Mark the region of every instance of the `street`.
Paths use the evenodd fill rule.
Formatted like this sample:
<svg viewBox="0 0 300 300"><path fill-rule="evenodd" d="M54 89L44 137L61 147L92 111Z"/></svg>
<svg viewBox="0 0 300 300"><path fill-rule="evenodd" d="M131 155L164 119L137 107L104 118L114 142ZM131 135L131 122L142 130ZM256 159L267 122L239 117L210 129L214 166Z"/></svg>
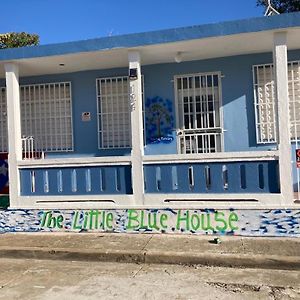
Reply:
<svg viewBox="0 0 300 300"><path fill-rule="evenodd" d="M49 300L56 299L71 300L108 299L205 299L300 299L300 271L273 270L259 269L244 269L194 266L133 264L52 260L3 259L0 262L0 299L12 300L17 299L45 299Z"/></svg>

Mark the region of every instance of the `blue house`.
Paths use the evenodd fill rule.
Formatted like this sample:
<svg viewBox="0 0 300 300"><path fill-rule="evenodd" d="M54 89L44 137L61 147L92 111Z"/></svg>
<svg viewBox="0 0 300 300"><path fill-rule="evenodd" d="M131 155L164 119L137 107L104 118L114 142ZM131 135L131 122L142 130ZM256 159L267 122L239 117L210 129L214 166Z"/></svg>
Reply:
<svg viewBox="0 0 300 300"><path fill-rule="evenodd" d="M300 132L300 13L289 14L135 34L108 37L67 43L1 50L0 55L0 153L8 153L10 208L47 208L52 209L75 208L153 208L176 207L199 208L203 207L242 208L293 207L298 196L299 180L296 158Z"/></svg>

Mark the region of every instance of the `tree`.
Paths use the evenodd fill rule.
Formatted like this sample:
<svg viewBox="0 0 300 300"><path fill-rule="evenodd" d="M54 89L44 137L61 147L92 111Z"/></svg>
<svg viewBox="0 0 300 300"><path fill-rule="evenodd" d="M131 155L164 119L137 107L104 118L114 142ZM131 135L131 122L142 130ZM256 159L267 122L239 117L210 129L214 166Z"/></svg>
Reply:
<svg viewBox="0 0 300 300"><path fill-rule="evenodd" d="M167 122L165 123L169 123L171 122L170 113L161 103L153 103L148 112L150 116L151 114L150 121L157 123L156 124L157 132L157 136L155 137L159 138L162 136L161 127L161 123L163 120L163 119Z"/></svg>
<svg viewBox="0 0 300 300"><path fill-rule="evenodd" d="M12 32L10 33L0 34L0 49L13 48L28 46L34 45L38 45L39 43L39 36L35 34L30 34L25 32L15 33L17 32Z"/></svg>
<svg viewBox="0 0 300 300"><path fill-rule="evenodd" d="M271 0L271 4L275 10L279 12L280 13L287 13L300 11L300 0ZM268 0L257 0L257 6L264 6L266 9L269 5Z"/></svg>

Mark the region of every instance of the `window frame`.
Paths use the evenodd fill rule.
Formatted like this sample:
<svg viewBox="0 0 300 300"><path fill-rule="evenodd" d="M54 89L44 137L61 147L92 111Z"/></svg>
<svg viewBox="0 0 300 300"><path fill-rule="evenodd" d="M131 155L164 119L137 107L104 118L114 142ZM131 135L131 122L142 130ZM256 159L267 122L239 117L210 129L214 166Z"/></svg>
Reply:
<svg viewBox="0 0 300 300"><path fill-rule="evenodd" d="M59 148L55 145L48 146L35 149L37 151L41 151L50 153L69 152L74 152L74 139L73 116L72 89L72 81L62 81L60 82L56 82L36 83L30 84L20 85L20 104L21 126L21 136L28 136L24 132L25 128L23 128L22 124L29 123L32 130L37 126L32 126L34 118L29 112L30 117L28 120L25 110L21 107L25 105L25 97L23 94L26 88L40 89L38 87L49 88L54 88L52 102L58 101L61 97L56 99L55 88L56 84L60 87L64 85L69 85L69 97L64 98L64 105L65 109L64 114L66 114L67 103L66 99L69 99L69 112L70 110L69 121L70 131L64 133L64 139L70 139L70 146L66 148L67 144L66 142L64 146L65 147L61 147L62 141ZM4 103L6 110L4 113L6 119L5 123L7 128L7 103L6 94L3 101L3 97L0 95L1 104L2 108ZM8 153L8 138L6 148L2 143L0 149L0 153ZM32 99L30 96L30 110L32 107L32 103L37 99L34 94ZM41 109L40 112L39 119L41 123L42 118ZM65 124L64 128L68 127L63 116L61 116L61 119L64 119ZM0 87L0 91L6 90L6 87ZM41 105L45 99L44 97L42 102L39 98L39 105ZM41 136L47 137L45 130ZM0 140L3 141L3 137L1 136ZM50 115L54 115L53 110ZM55 103L52 107L56 108ZM57 129L54 135L57 135ZM36 138L33 133L33 138ZM36 114L36 108L34 108L35 112ZM2 133L3 131L2 127L1 129ZM0 118L1 120L3 113ZM7 134L8 136L8 129ZM48 118L51 119L51 117Z"/></svg>
<svg viewBox="0 0 300 300"><path fill-rule="evenodd" d="M177 137L177 153L183 154L196 154L209 153L224 152L224 129L223 114L222 91L222 76L221 71L214 71L212 72L205 72L174 75L174 84L175 106L176 125ZM184 118L184 111L183 113L183 117L180 116L179 107L178 79L182 78L181 79L189 77L202 77L205 76L217 76L218 84L219 85L213 88L217 89L219 110L219 117L218 121L220 126L215 127L201 128L193 128L191 129L181 128L181 119ZM185 132L183 131L190 132L196 136L199 134L203 134L205 139L205 136L216 135L216 143L214 152L205 150L206 151L201 152L197 149L196 153L192 151L187 153L187 148L185 146L185 150L183 153L180 139L180 135ZM217 134L219 137L220 148L221 149L217 150ZM191 96L196 96L193 92ZM185 93L190 94L186 90ZM183 134L183 140L185 137Z"/></svg>
<svg viewBox="0 0 300 300"><path fill-rule="evenodd" d="M130 96L130 80L128 75L119 75L115 76L110 76L100 77L96 78L96 93L97 115L97 132L98 146L98 150L106 150L127 149L131 149L132 145L131 128L131 119ZM100 94L99 93L99 87L98 83L102 80L113 79L117 79L119 78L126 78L128 85L128 104L129 126L129 141L128 146L113 146L103 147L103 141L102 130L100 129L103 124L103 120L102 115L100 109L101 104L99 99L101 98ZM144 104L145 106L144 95L144 75L141 76L142 84L142 99L143 105L142 103L143 111L143 125L144 145L145 143L145 109Z"/></svg>
<svg viewBox="0 0 300 300"><path fill-rule="evenodd" d="M264 64L257 64L252 66L253 85L254 105L255 119L256 141L258 145L267 144L276 144L278 140L277 120L277 116L276 109L277 111L276 97L274 67L274 63L268 63ZM269 134L264 140L262 137L263 134L260 127L261 122L260 120L262 114L269 114L269 111L263 112L260 111L260 105L267 105L266 101L259 105L260 98L259 97L259 89L262 85L265 96L268 92L266 85L270 85L271 93L270 99L272 104L272 122L266 122L266 130L271 132L275 138L270 138ZM295 102L296 104L295 95L295 90L293 89L292 94L288 93L288 97L290 112L289 119L290 117L290 136L291 142L296 142L300 137L300 131L297 135L297 130L292 132L292 127L297 128L298 125L300 128L300 112L298 118L295 113L292 116L291 111L291 107L293 104L295 108ZM298 81L299 87L298 91L300 95L300 61L295 60L293 61L288 61L288 90L290 90L290 85L293 87L295 86L295 82ZM258 68L265 68L267 67L271 69L271 77L269 82L262 83L260 84L258 80ZM293 79L295 78L290 79L290 72L294 75L294 71L289 69L293 64L297 64L299 71L299 75L297 80ZM300 97L299 98L298 102L300 106ZM264 70L264 77L266 76Z"/></svg>

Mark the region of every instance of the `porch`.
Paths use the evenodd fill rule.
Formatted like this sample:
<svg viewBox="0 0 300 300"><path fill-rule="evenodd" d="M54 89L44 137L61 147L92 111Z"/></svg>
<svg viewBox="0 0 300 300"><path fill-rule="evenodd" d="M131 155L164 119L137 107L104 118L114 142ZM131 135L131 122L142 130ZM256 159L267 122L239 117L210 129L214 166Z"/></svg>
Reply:
<svg viewBox="0 0 300 300"><path fill-rule="evenodd" d="M132 162L130 157L110 157L88 158L50 159L30 161L23 161L19 163L21 190L20 201L30 203L29 207L36 205L43 207L71 208L84 206L90 208L99 206L112 207L159 207L180 206L189 207L212 204L222 206L234 205L236 207L242 206L257 207L257 205L274 205L281 201L278 177L278 152L244 152L236 153L218 153L202 155L189 155L143 156L143 160L144 188L142 199L135 199L133 192Z"/></svg>
<svg viewBox="0 0 300 300"><path fill-rule="evenodd" d="M187 29L196 36L187 38L184 28L174 40L159 40L162 33L158 33L155 42L148 42L149 34L142 37L131 36L128 41L136 41L134 45L118 47L114 44L123 40L115 38L110 49L100 49L109 39L101 39L96 46L90 41L81 42L76 51L67 45L56 46L55 51L49 46L38 47L45 55L19 54L18 50L6 53L7 57L1 59L6 79L6 92L10 187L10 204L12 208L162 208L186 207L243 208L292 207L294 202L291 155L292 151L290 131L291 126L298 136L298 118L289 123L289 92L288 61L299 58L298 21L292 16L262 17L260 27L251 22L237 21L222 24L222 31L215 23L206 29L210 36L203 35L201 26ZM299 94L293 96L295 104L294 113L298 114ZM273 64L268 70L264 65L273 56ZM240 71L233 65L238 62L243 69L240 79ZM243 82L238 88L232 82ZM270 117L263 117L269 112L275 113ZM83 43L89 51L82 52ZM258 81L262 73L265 81ZM173 32L169 32L165 35L171 38ZM297 76L293 84L300 82ZM235 23L239 29L232 29ZM270 92L276 101L272 102Z"/></svg>

